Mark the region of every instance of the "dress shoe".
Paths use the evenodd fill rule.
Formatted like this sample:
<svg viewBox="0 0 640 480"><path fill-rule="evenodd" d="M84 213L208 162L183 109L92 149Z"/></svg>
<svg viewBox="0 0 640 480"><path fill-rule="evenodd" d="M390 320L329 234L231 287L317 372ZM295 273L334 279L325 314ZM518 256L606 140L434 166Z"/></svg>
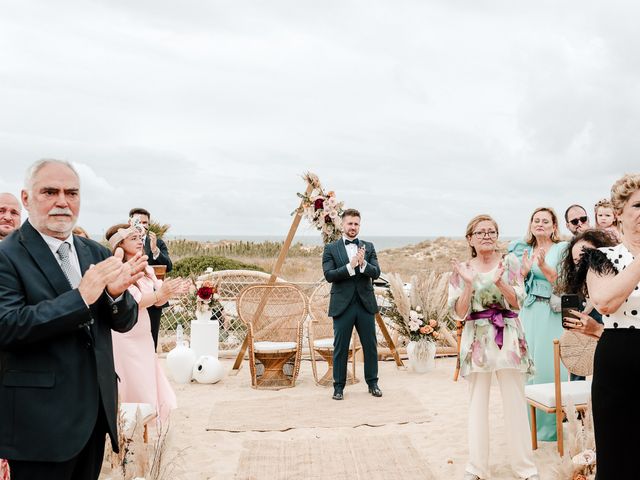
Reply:
<svg viewBox="0 0 640 480"><path fill-rule="evenodd" d="M334 392L332 398L335 400L343 400L344 396L343 395L343 390L338 389L334 389Z"/></svg>
<svg viewBox="0 0 640 480"><path fill-rule="evenodd" d="M373 395L375 397L380 397L382 396L382 392L378 386L377 384L374 384L368 387L370 388L368 389L369 393Z"/></svg>

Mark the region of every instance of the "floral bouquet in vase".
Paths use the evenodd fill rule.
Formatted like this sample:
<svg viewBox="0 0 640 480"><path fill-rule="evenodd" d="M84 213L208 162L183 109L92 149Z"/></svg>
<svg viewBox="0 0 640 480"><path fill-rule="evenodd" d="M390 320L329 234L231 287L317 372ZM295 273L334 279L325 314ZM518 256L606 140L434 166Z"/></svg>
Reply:
<svg viewBox="0 0 640 480"><path fill-rule="evenodd" d="M219 282L217 283L212 280L208 279L203 280L199 279L196 283L196 316L198 320L219 320L222 315L222 306L220 303L220 296L218 292L219 286Z"/></svg>
<svg viewBox="0 0 640 480"><path fill-rule="evenodd" d="M414 371L429 371L433 366L436 350L436 343L448 333L446 322L448 311L446 307L447 291L446 278L433 272L423 276L413 276L407 289L399 275L393 274L389 276L390 291L389 296L394 307L390 309L388 315L391 321L391 326L402 336L409 340L407 351L410 365Z"/></svg>

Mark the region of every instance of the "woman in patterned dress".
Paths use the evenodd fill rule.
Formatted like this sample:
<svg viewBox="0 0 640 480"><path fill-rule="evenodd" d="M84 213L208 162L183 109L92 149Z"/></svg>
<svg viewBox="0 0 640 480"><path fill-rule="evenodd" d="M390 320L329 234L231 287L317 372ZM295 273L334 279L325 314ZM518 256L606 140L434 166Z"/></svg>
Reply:
<svg viewBox="0 0 640 480"><path fill-rule="evenodd" d="M534 480L538 478L530 443L524 387L525 375L533 373L533 367L521 323L516 312L524 296L520 263L513 253L503 257L497 248L498 224L489 215L480 215L473 218L467 226L466 236L471 252L471 259L463 264L453 260L453 273L450 280L448 304L456 320L464 322L460 355L461 375L469 381L470 395L468 434L469 448L469 461L465 470L465 480L476 480L487 478L489 474L489 396L491 383L494 372L501 390L510 462L517 478Z"/></svg>

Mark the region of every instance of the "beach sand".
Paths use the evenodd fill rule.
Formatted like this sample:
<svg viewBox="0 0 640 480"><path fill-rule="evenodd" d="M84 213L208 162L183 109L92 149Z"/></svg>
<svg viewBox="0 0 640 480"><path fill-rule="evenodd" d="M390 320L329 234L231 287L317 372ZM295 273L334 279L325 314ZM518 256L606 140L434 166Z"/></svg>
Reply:
<svg viewBox="0 0 640 480"><path fill-rule="evenodd" d="M368 395L364 381L346 388L344 402L330 400L332 389L314 385L310 361L303 361L299 378L295 388L276 391L253 390L250 385L249 369L246 360L238 375L227 375L219 384L209 385L196 384L174 385L180 407L173 412L168 443L164 455L164 463L172 469L166 477L185 480L302 478L299 473L305 469L296 463L313 462L314 478L329 478L322 472L337 471L343 472L343 477L331 474L330 478L368 479L373 478L434 479L445 480L462 478L467 457L467 383L463 380L452 382L455 358L439 358L433 371L421 375L397 369L393 361L380 362L380 385L385 395L380 400ZM206 431L213 420L217 428L228 423L232 429L237 428L238 419L224 418L224 410L229 411L229 401L242 403L238 408L246 411L244 402L273 404L292 396L299 402L307 423L316 420L324 425L332 425L332 418L313 418L328 407L335 408L337 419L341 408L371 409L375 402L384 402L392 410L404 394L425 413L414 423L415 411L408 413L405 420L374 427L370 426L294 427L301 421L297 418L269 419L285 428L295 427L285 431ZM491 441L491 479L505 480L516 478L509 467L507 446L504 436L501 400L495 380L491 393L490 433ZM559 462L554 443L541 442L535 457L542 479L556 478L552 471ZM263 418L271 410L258 408L241 420L247 430L264 426ZM392 466L394 461L420 466L397 477L382 470ZM344 455L336 455L335 444L351 446ZM309 448L326 449L325 455L309 455ZM379 475L372 474L368 462L384 462L376 467ZM363 453L353 446L372 445L374 450ZM226 368L231 369L232 359L222 359ZM222 412L216 413L216 405L225 407ZM395 417L403 417L402 412L393 412ZM320 363L320 371L324 371L326 364ZM362 378L361 362L358 375Z"/></svg>

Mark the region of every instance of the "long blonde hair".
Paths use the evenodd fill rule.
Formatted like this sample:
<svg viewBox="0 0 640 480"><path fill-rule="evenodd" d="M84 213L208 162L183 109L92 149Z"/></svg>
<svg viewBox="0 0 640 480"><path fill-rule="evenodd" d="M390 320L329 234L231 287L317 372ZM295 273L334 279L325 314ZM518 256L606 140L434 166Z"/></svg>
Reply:
<svg viewBox="0 0 640 480"><path fill-rule="evenodd" d="M550 207L539 207L534 210L530 218L528 225L527 233L525 237L525 242L529 245L531 245L534 249L537 245L537 241L531 230L531 225L534 217L537 213L542 212L547 212L551 215L552 219L552 223L554 228L550 238L553 243L558 243L560 240L558 229L558 221L557 216L554 210Z"/></svg>

